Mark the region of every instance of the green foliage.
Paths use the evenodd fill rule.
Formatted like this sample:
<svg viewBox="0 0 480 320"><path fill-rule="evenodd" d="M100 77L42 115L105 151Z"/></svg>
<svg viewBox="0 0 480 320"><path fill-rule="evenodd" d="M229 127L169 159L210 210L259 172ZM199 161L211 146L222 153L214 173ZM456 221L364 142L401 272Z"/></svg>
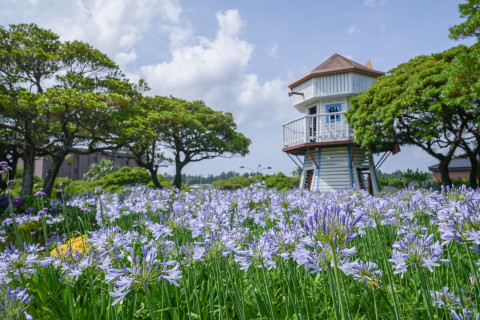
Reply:
<svg viewBox="0 0 480 320"><path fill-rule="evenodd" d="M458 46L437 54L416 57L405 63L401 64L373 83L370 88L351 99L351 107L347 112L347 118L355 131L355 141L373 152L389 150L396 144L416 145L440 161L440 171L445 182L449 184L448 165L458 147L463 148L472 135L467 130L477 121L474 116L465 112L470 106L463 106L456 101L453 96L447 97L456 57L469 49L464 46Z"/></svg>
<svg viewBox="0 0 480 320"><path fill-rule="evenodd" d="M85 174L85 178L87 178L87 181L93 181L98 180L109 174L111 174L117 171L118 167L113 163L113 161L105 159L101 159L100 163L91 163L89 171Z"/></svg>
<svg viewBox="0 0 480 320"><path fill-rule="evenodd" d="M401 189L407 187L410 182L414 182L420 186L425 186L433 177L432 172L423 172L418 170L414 171L409 169L403 173L400 169L392 173L383 173L380 171L377 173L380 185L382 188L386 186L392 186Z"/></svg>
<svg viewBox="0 0 480 320"><path fill-rule="evenodd" d="M299 187L300 177L288 177L281 172L275 175L259 175L257 180L265 182L265 183L268 188L274 188L280 190L285 190ZM217 180L212 183L215 188L223 189L228 190L233 190L248 186L253 183L255 179L251 177L248 178L243 176L236 176L226 180Z"/></svg>
<svg viewBox="0 0 480 320"><path fill-rule="evenodd" d="M87 192L94 192L96 187L102 187L103 191L117 193L121 192L124 186L129 185L141 184L149 186L153 186L150 175L146 169L138 167L131 168L127 167L122 167L116 172L108 174L101 178L94 181L74 180L70 180L70 184L69 187L71 195L81 194ZM56 186L61 184L65 192L67 192L68 179L66 178L58 178L54 181ZM162 185L162 186L167 188L172 186L172 181L167 181L159 174L158 178Z"/></svg>
<svg viewBox="0 0 480 320"><path fill-rule="evenodd" d="M259 176L259 180L264 181L267 187L270 188L275 188L279 190L285 190L289 189L296 188L299 186L300 181L300 177L289 177L284 175L283 173L279 172L279 173L275 175L271 175Z"/></svg>
<svg viewBox="0 0 480 320"><path fill-rule="evenodd" d="M126 131L131 135L144 136L144 143L130 145L129 148L138 164L147 168L159 165L165 158L157 153L158 147L168 150L173 154L172 162L176 165L176 173L173 184L179 189L181 184L181 171L189 163L217 157L230 157L237 154L243 156L247 154L251 141L242 134L236 131L236 126L232 114L215 111L207 106L201 101L195 101L191 102L172 97L163 97L157 96L152 98L146 96L140 105L142 113L132 120L136 124L131 124Z"/></svg>
<svg viewBox="0 0 480 320"><path fill-rule="evenodd" d="M233 190L248 186L253 183L253 179L248 179L250 178L237 176L231 178L227 180L218 180L213 182L212 185L216 188L227 190Z"/></svg>
<svg viewBox="0 0 480 320"><path fill-rule="evenodd" d="M454 26L449 29L450 32L449 37L456 40L474 37L478 39L480 38L480 0L467 0L466 3L459 4L458 6L461 18L467 18L463 23Z"/></svg>
<svg viewBox="0 0 480 320"><path fill-rule="evenodd" d="M136 167L132 169L128 167L122 167L116 172L107 175L95 181L89 182L78 181L74 181L70 187L72 194L82 193L86 191L93 192L96 187L102 187L105 192L112 192L116 193L120 192L123 187L127 185L143 184L147 185L151 180L150 174L144 168Z"/></svg>
<svg viewBox="0 0 480 320"><path fill-rule="evenodd" d="M35 157L49 155L53 162L44 181L44 191L49 195L62 161L68 153L90 153L118 148L122 142L118 140L116 115L132 97L138 97L137 87L124 78L117 65L107 56L88 44L78 41L62 42L56 34L51 31L40 28L34 24L12 25L7 29L0 26L0 150L17 149L23 158L28 173L23 182L22 194L31 194L33 185L30 174L33 170L33 161Z"/></svg>

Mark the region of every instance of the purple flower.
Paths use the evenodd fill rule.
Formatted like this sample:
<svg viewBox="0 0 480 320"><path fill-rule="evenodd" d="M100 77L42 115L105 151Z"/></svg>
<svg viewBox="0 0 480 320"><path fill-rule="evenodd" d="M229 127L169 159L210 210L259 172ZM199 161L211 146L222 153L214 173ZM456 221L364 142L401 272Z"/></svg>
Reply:
<svg viewBox="0 0 480 320"><path fill-rule="evenodd" d="M15 207L22 206L24 203L24 199L21 197L14 197L16 198L12 198L12 205Z"/></svg>
<svg viewBox="0 0 480 320"><path fill-rule="evenodd" d="M272 257L277 254L279 250L279 248L274 247L271 241L266 237L264 236L259 239L256 238L251 242L246 250L239 250L235 256L235 261L240 263L241 270L247 270L252 265L257 268L268 268L269 270L275 266L275 262Z"/></svg>
<svg viewBox="0 0 480 320"><path fill-rule="evenodd" d="M430 291L430 292L432 299L432 304L434 304L439 308L447 307L448 309L459 308L461 307L461 303L459 298L458 298L453 294L449 292L449 288L448 287L444 287L439 291Z"/></svg>
<svg viewBox="0 0 480 320"><path fill-rule="evenodd" d="M126 258L129 262L129 266L125 265L123 269L108 269L105 277L107 281L116 280L113 282L114 288L113 292L108 293L112 296L116 298L112 304L122 303L126 295L133 289L139 289L143 288L147 291L147 287L152 285L164 279L175 286L179 286L177 280L181 279L182 271L179 270L179 263L176 261L170 261L164 260L163 263L157 260L157 249L148 245L142 247L142 255L136 256L134 252ZM170 265L174 267L169 269Z"/></svg>
<svg viewBox="0 0 480 320"><path fill-rule="evenodd" d="M473 319L474 314L473 313L472 311L467 308L464 308L461 314L458 314L453 308L451 311L451 315L454 320L466 320ZM480 311L475 319L476 320L480 320Z"/></svg>
<svg viewBox="0 0 480 320"><path fill-rule="evenodd" d="M8 207L9 203L9 199L8 196L0 196L0 207L4 207L2 208Z"/></svg>
<svg viewBox="0 0 480 320"><path fill-rule="evenodd" d="M412 266L416 267L421 266L428 268L432 273L433 271L432 267L439 266L438 262L449 263L450 260L440 258L443 251L443 246L437 241L433 243L433 234L427 235L417 235L413 233L408 233L403 240L398 241L393 244L392 258L387 261L394 263L393 269L395 269L394 274L400 273L402 277L407 270L408 266Z"/></svg>
<svg viewBox="0 0 480 320"><path fill-rule="evenodd" d="M0 315L7 315L7 318L11 318L8 316L12 316L15 318L21 318L23 314L27 320L34 319L25 311L33 299L33 297L27 293L29 289L25 288L23 291L19 286L15 289L10 287L5 284L0 284Z"/></svg>
<svg viewBox="0 0 480 320"><path fill-rule="evenodd" d="M34 196L37 197L41 197L45 198L47 197L46 193L42 191L39 191L35 193Z"/></svg>
<svg viewBox="0 0 480 320"><path fill-rule="evenodd" d="M333 246L347 245L349 239L354 239L358 236L353 229L356 224L362 219L362 214L354 217L349 214L349 205L347 205L345 211L342 211L339 205L334 205L330 206L324 205L323 212L319 213L318 210L314 212L313 216L309 216L304 225L307 232L313 243L327 243Z"/></svg>

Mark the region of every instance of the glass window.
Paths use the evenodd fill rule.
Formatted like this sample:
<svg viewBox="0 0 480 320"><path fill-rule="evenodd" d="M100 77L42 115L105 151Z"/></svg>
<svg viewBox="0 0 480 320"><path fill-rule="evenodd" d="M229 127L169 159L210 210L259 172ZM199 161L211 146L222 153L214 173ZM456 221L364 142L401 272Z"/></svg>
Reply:
<svg viewBox="0 0 480 320"><path fill-rule="evenodd" d="M341 112L341 104L331 104L325 106L326 110L326 113L336 113L329 116L327 116L326 121L327 123L339 121L341 120L341 115L337 113Z"/></svg>

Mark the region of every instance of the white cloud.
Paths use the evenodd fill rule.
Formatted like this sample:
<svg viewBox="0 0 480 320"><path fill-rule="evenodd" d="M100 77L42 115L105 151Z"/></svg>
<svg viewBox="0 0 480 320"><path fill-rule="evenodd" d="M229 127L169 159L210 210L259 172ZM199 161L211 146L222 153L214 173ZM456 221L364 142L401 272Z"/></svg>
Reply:
<svg viewBox="0 0 480 320"><path fill-rule="evenodd" d="M219 31L218 29L219 34L228 37L233 37L237 36L241 29L245 25L245 21L241 19L239 12L236 10L228 10L224 13L218 12L216 15L219 25Z"/></svg>
<svg viewBox="0 0 480 320"><path fill-rule="evenodd" d="M277 58L277 52L279 47L278 44L279 43L273 42L270 47L265 50L265 51L267 54L269 56L273 58Z"/></svg>
<svg viewBox="0 0 480 320"><path fill-rule="evenodd" d="M11 4L12 12L22 12L23 22L34 22L43 28L47 28L60 35L61 40L78 40L87 42L113 58L119 58L118 63L123 64L131 62L137 58L133 48L138 41L142 39L143 34L152 28L151 23L152 19L161 16L164 23L177 23L182 10L177 0L144 0L140 1L134 0L68 0L51 2L46 0L31 0L31 6L26 6L22 2Z"/></svg>
<svg viewBox="0 0 480 320"><path fill-rule="evenodd" d="M363 3L365 6L372 7L376 7L378 5L382 5L386 3L388 1L386 0L364 0Z"/></svg>
<svg viewBox="0 0 480 320"><path fill-rule="evenodd" d="M197 99L203 99L210 107L234 113L236 123L247 123L258 125L280 118L291 108L286 92L286 83L278 79L261 82L256 74L246 74L245 69L251 58L254 46L244 40L240 39L239 35L245 23L236 9L216 13L218 28L213 40L199 35L192 41L177 41L172 39L171 54L171 60L141 67L141 74L152 88L152 93L166 96L171 95L190 100ZM285 112L278 111L272 112L272 108L284 106ZM170 32L179 32L171 28Z"/></svg>
<svg viewBox="0 0 480 320"><path fill-rule="evenodd" d="M128 53L124 52L120 52L115 56L115 60L118 64L123 65L125 65L132 61L134 61L137 57L135 50L133 50Z"/></svg>
<svg viewBox="0 0 480 320"><path fill-rule="evenodd" d="M350 35L357 33L359 33L359 31L357 25L351 25L348 30L347 33Z"/></svg>
<svg viewBox="0 0 480 320"><path fill-rule="evenodd" d="M265 82L261 85L256 74L249 74L244 76L243 82L238 88L237 103L241 111L238 116L238 123L250 123L257 126L265 125L275 120L281 120L291 115L292 107L286 89L287 83L278 78Z"/></svg>

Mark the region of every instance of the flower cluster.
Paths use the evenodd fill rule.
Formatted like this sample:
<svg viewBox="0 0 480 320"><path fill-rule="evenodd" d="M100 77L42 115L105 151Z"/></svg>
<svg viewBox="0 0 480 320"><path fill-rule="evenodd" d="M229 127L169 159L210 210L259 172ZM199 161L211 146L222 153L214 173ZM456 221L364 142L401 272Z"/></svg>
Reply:
<svg viewBox="0 0 480 320"><path fill-rule="evenodd" d="M394 243L393 246L392 258L388 260L394 264L393 268L395 269L394 274L400 273L403 277L409 266L415 267L422 266L427 268L432 272L434 272L432 268L441 265L437 262L449 263L450 260L440 258L443 252L443 248L439 241L433 242L433 234L427 235L417 235L413 233L409 233L401 240Z"/></svg>
<svg viewBox="0 0 480 320"><path fill-rule="evenodd" d="M0 284L0 319L22 319L24 316L26 320L31 320L34 318L25 311L28 307L34 296L29 295L27 289L22 289L18 287L14 289L5 284Z"/></svg>
<svg viewBox="0 0 480 320"><path fill-rule="evenodd" d="M129 262L129 266L125 265L123 269L118 269L112 268L107 270L106 279L108 281L114 280L113 284L114 288L113 292L110 292L110 296L116 298L112 304L122 303L125 296L132 290L138 290L142 288L147 291L149 287L163 279L174 285L178 286L177 280L181 278L182 271L179 270L179 263L176 261L169 261L165 260L161 263L157 258L157 250L148 245L142 247L142 255L137 255L133 252L126 258ZM170 265L174 267L169 269Z"/></svg>
<svg viewBox="0 0 480 320"><path fill-rule="evenodd" d="M36 272L34 265L47 266L51 264L55 259L47 257L40 260L38 252L40 249L40 245L29 245L24 242L24 250L23 252L14 246L7 247L4 252L0 253L0 283L9 283L14 276L16 278L21 276L26 277Z"/></svg>

